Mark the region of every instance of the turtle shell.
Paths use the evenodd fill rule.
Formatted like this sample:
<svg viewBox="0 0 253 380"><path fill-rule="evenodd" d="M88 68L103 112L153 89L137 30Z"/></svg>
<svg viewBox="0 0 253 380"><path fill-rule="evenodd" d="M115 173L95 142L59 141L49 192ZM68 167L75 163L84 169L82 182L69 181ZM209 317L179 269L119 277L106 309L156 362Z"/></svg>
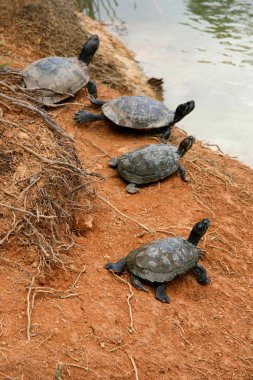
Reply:
<svg viewBox="0 0 253 380"><path fill-rule="evenodd" d="M73 95L89 82L88 68L86 64L75 57L47 57L34 62L25 68L23 72L26 87L30 89L34 88L38 89L39 88L43 89L47 88L59 92L66 94L57 94L51 91L41 90L40 92L41 96L38 96L38 99L49 105L59 102L69 97L66 93L73 94Z"/></svg>
<svg viewBox="0 0 253 380"><path fill-rule="evenodd" d="M129 182L136 184L146 184L160 180L167 177L173 173L178 169L180 157L175 146L168 144L150 144L134 151L125 154L118 158L117 165L117 169L120 176Z"/></svg>
<svg viewBox="0 0 253 380"><path fill-rule="evenodd" d="M128 268L131 273L142 279L149 280L147 281L160 283L173 280L177 276L186 273L196 265L200 257L200 249L182 237L177 237L173 238L164 238L142 246L130 252L125 260Z"/></svg>
<svg viewBox="0 0 253 380"><path fill-rule="evenodd" d="M102 106L102 110L105 116L110 120L117 125L129 128L139 129L140 130L147 129L160 128L168 125L172 123L174 119L174 111L170 111L160 102L150 98L143 96L123 96L106 103Z"/></svg>

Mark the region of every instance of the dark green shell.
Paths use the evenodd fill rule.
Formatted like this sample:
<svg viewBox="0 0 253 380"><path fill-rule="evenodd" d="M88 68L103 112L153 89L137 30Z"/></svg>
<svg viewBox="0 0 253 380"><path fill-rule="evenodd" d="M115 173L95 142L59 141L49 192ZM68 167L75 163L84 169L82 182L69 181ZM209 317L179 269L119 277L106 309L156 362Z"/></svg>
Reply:
<svg viewBox="0 0 253 380"><path fill-rule="evenodd" d="M180 157L175 146L168 144L151 144L142 148L125 154L118 158L117 163L117 170L121 177L131 183L137 184L146 184L160 180L167 177L173 173L178 169Z"/></svg>
<svg viewBox="0 0 253 380"><path fill-rule="evenodd" d="M174 238L168 238L157 240L151 243L142 246L130 252L126 259L127 266L130 272L140 278L153 282L157 282L159 283L173 280L177 276L186 273L196 265L200 257L200 250L194 245L190 243L185 239L181 237L176 237Z"/></svg>
<svg viewBox="0 0 253 380"><path fill-rule="evenodd" d="M102 106L102 110L105 116L110 120L117 125L130 128L139 129L148 129L159 128L170 125L174 119L174 111L170 111L161 103L153 99L143 96L123 96L106 103Z"/></svg>
<svg viewBox="0 0 253 380"><path fill-rule="evenodd" d="M65 93L63 94L56 94L50 91L42 90L40 91L41 95L38 99L49 105L55 103L56 103L69 97L66 93L74 95L77 92L89 82L88 68L86 64L75 57L47 57L34 62L25 68L23 71L25 83L27 88L48 88L58 92Z"/></svg>

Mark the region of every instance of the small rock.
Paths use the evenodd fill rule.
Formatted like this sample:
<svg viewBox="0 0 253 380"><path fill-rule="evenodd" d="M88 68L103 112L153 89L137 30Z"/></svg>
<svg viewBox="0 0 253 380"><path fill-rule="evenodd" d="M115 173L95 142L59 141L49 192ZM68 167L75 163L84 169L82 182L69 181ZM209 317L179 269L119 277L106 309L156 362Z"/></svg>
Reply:
<svg viewBox="0 0 253 380"><path fill-rule="evenodd" d="M29 135L24 132L19 132L17 135L18 138L21 139L28 140L29 139Z"/></svg>

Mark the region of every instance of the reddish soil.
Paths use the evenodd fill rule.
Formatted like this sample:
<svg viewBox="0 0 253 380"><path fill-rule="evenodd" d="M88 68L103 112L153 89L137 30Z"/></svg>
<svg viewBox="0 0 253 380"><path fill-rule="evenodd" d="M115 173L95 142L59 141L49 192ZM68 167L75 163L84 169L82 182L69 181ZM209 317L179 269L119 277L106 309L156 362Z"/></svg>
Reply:
<svg viewBox="0 0 253 380"><path fill-rule="evenodd" d="M191 180L190 184L183 183L178 175L144 188L136 196L125 193L125 184L108 165L109 158L155 141L152 135L130 133L114 127L105 121L86 126L76 126L73 120L73 114L81 105L73 105L66 108L50 111L61 126L75 136L79 155L87 169L104 175L104 180L93 184L97 194L93 201L93 212L79 219L80 236L75 239L77 246L67 255L63 255L64 269L56 268L44 274L38 273L38 258L32 250L23 250L13 244L0 254L0 280L1 288L0 303L0 379L34 380L101 379L137 379L141 380L186 379L219 379L249 380L253 378L252 282L253 204L252 188L253 184L253 171L239 162L219 153L212 151L198 140L182 161ZM168 286L168 293L171 298L171 304L162 304L154 298L154 288L149 287L150 293L145 293L131 287L127 273L118 278L103 268L108 260L116 261L134 248L144 243L163 237L178 235L187 237L193 224L204 217L211 218L211 226L199 245L207 253L202 262L212 280L209 286L201 286L190 273L173 281ZM118 95L115 91L99 85L100 98L109 99ZM177 144L186 133L175 128L170 142ZM87 104L86 93L83 89L75 101ZM24 51L20 58L23 65L32 61L32 54L28 57ZM30 292L33 279L37 290ZM31 314L26 313L30 305ZM8 46L10 53L14 46Z"/></svg>

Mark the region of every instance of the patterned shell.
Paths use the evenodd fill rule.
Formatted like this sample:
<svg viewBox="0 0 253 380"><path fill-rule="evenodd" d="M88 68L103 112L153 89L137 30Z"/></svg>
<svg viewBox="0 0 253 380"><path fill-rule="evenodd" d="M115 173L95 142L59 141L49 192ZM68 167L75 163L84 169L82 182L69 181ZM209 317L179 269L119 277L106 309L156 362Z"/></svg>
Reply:
<svg viewBox="0 0 253 380"><path fill-rule="evenodd" d="M190 243L185 239L181 237L174 238L168 238L157 240L151 243L142 246L130 252L126 259L127 266L130 272L140 278L153 282L165 282L173 280L177 276L186 273L196 265L200 257L200 250L194 245Z"/></svg>
<svg viewBox="0 0 253 380"><path fill-rule="evenodd" d="M69 97L66 93L73 95L89 82L88 68L86 64L75 57L68 58L62 57L47 57L34 62L28 66L23 70L24 78L27 88L39 88L43 89L47 88L66 94L56 94L51 91L41 90L38 98L45 103L50 105L61 101Z"/></svg>
<svg viewBox="0 0 253 380"><path fill-rule="evenodd" d="M149 129L158 128L169 125L173 122L174 118L174 111L170 111L161 103L153 99L143 96L123 96L106 103L102 107L103 112L106 117L117 125L130 128L139 129Z"/></svg>
<svg viewBox="0 0 253 380"><path fill-rule="evenodd" d="M167 177L173 173L178 169L180 157L177 152L177 147L169 144L151 144L142 148L125 154L118 158L118 162L117 169L121 177L130 182L136 184L146 184L160 180Z"/></svg>

